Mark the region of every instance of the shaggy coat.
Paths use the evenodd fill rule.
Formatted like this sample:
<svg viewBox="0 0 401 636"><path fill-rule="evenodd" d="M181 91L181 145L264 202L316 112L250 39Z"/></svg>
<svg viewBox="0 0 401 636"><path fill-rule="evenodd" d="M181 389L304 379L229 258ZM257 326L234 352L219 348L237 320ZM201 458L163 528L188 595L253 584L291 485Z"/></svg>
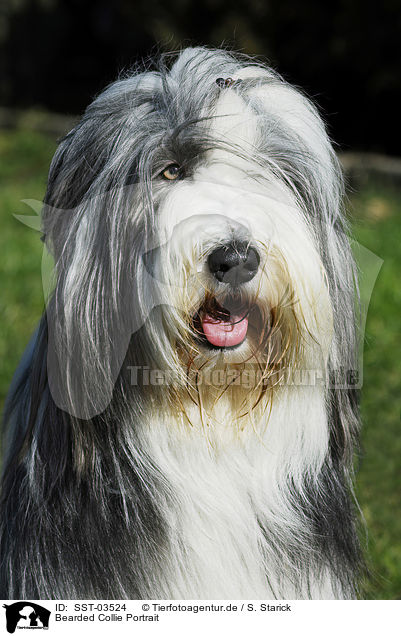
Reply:
<svg viewBox="0 0 401 636"><path fill-rule="evenodd" d="M349 380L356 368L355 273L342 211L343 186L338 164L320 117L311 102L270 69L250 59L219 50L186 49L171 63L168 55L152 70L136 71L120 78L95 99L74 129L61 142L52 162L43 210L43 234L55 263L55 285L42 319L18 369L7 401L1 504L0 598L202 598L353 598L356 593L360 562L352 499L352 464L358 429L358 409L354 386ZM218 258L229 253L242 272L228 277ZM216 346L217 338L231 331L235 346ZM338 383L338 371L345 371L346 381Z"/></svg>

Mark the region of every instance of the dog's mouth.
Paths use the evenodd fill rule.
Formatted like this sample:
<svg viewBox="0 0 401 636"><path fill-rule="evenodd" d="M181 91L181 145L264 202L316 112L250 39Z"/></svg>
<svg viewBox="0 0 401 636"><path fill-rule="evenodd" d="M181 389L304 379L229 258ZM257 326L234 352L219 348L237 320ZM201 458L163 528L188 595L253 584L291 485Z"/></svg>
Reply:
<svg viewBox="0 0 401 636"><path fill-rule="evenodd" d="M193 322L195 331L199 339L205 344L214 348L222 349L236 347L242 344L247 337L249 324L249 316L252 306L232 296L224 298L223 302L219 303L215 297L207 298L194 317Z"/></svg>

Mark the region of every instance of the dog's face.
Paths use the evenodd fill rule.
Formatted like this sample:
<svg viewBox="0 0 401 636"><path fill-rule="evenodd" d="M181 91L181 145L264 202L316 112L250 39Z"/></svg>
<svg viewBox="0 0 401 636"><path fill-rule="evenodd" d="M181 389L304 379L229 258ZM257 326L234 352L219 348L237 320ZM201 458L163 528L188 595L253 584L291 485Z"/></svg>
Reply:
<svg viewBox="0 0 401 636"><path fill-rule="evenodd" d="M183 52L171 69L137 75L112 85L89 108L82 122L66 139L53 163L43 225L56 258L58 282L49 322L54 365L70 378L66 383L58 372L52 390L58 395L79 392L65 402L85 403L82 387L92 383L89 412L99 412L107 405L131 344L130 363L173 372L175 385L185 389L190 373L216 367L252 364L259 368L258 389L281 368L325 370L329 354L333 355L333 315L336 309L331 293L341 286L336 279L343 239L336 226L340 193L336 161L322 123L312 104L268 69L239 61L224 52L189 49Z"/></svg>
<svg viewBox="0 0 401 636"><path fill-rule="evenodd" d="M151 250L147 263L153 279L148 285L158 288L151 301L163 307L164 329L172 348L171 356L176 366L182 365L185 371L199 372L220 365L257 368L259 388L272 376L277 383L281 372L289 368L324 370L332 338L332 312L325 271L312 225L308 220L308 213L292 188L277 175L265 156L265 104L270 99L268 79L259 71L259 82L253 78L247 91L245 78L252 77L252 69L244 68L235 75L236 83L223 89L206 112L200 113L201 121L184 128L176 140L177 146L189 144L189 154L203 136L209 142L193 163L186 164L185 150L177 153L181 161L167 161L160 173L154 176L152 185L156 216L156 236L161 245ZM156 343L161 327L159 322L156 329Z"/></svg>

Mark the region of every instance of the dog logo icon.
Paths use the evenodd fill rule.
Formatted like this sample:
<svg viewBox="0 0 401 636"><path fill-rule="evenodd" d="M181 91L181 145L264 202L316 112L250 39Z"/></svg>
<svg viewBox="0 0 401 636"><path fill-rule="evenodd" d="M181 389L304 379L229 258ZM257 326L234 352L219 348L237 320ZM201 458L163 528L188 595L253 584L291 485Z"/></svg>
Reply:
<svg viewBox="0 0 401 636"><path fill-rule="evenodd" d="M49 621L51 612L47 609L35 603L25 601L21 601L8 605L4 604L3 606L6 611L6 625L7 631L11 634L15 632L16 628L23 629L48 629Z"/></svg>

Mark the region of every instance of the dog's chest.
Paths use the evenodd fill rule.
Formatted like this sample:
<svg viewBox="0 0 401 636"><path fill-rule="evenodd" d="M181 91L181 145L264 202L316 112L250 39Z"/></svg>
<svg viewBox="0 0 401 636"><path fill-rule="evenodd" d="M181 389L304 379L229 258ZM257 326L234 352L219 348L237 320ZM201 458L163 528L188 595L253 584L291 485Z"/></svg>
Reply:
<svg viewBox="0 0 401 636"><path fill-rule="evenodd" d="M232 448L230 452L216 453L206 444L179 443L168 444L161 448L153 448L153 454L171 488L168 504L163 509L169 537L169 554L166 560L168 564L163 571L163 594L175 598L266 598L268 591L262 553L263 535L259 523L260 518L254 496L263 486L248 453L240 447Z"/></svg>

